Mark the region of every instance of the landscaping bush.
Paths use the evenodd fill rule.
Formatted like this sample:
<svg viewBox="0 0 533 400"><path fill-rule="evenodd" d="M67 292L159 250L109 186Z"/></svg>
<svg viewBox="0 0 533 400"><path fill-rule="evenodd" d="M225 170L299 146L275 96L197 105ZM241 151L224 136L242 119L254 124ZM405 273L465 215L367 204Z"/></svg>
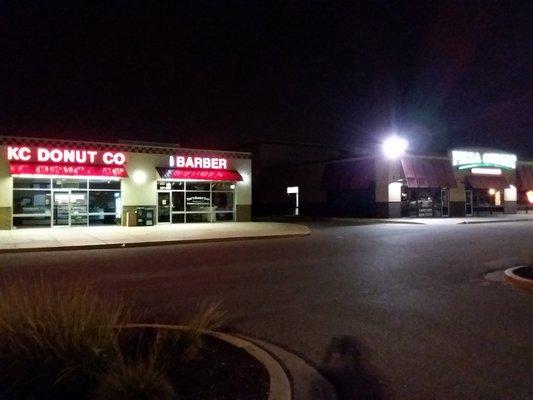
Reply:
<svg viewBox="0 0 533 400"><path fill-rule="evenodd" d="M85 399L93 391L101 375L107 371L117 358L118 347L114 327L125 322L128 312L121 303L113 299L103 299L82 284L54 284L41 280L31 282L19 282L4 284L0 290L0 388L11 398L68 399Z"/></svg>
<svg viewBox="0 0 533 400"><path fill-rule="evenodd" d="M101 386L96 396L96 400L166 400L177 399L175 391L165 375L163 368L159 367L157 359L153 358L147 361L137 361L130 363L117 363L106 375L103 379Z"/></svg>
<svg viewBox="0 0 533 400"><path fill-rule="evenodd" d="M131 322L131 313L119 300L100 295L85 285L62 282L51 282L41 279L33 281L4 282L0 287L0 399L27 399L80 400L88 399L111 400L164 400L177 398L174 389L165 374L168 367L181 372L197 356L202 345L202 331L220 328L224 315L220 310L220 303L201 303L187 321L187 328L183 330L137 329L121 329L120 327Z"/></svg>
<svg viewBox="0 0 533 400"><path fill-rule="evenodd" d="M225 319L225 313L221 309L221 302L208 302L206 301L199 304L188 320L186 326L187 328L181 331L179 335L173 338L178 342L173 344L180 355L181 361L189 361L195 358L202 345L201 336L203 331L214 330L221 327Z"/></svg>

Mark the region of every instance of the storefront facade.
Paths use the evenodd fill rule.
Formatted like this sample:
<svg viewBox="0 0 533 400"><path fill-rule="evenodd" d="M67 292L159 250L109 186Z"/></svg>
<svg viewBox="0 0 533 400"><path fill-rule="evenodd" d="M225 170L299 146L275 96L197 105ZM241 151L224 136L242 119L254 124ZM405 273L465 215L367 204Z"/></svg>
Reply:
<svg viewBox="0 0 533 400"><path fill-rule="evenodd" d="M533 191L533 181L523 179L520 171L533 171L530 163L518 161L516 155L496 150L472 149L454 149L449 151L447 157L412 155L407 155L398 160L388 160L384 158L376 158L376 202L382 206L378 208L378 216L397 217L453 217L490 215L499 213L512 214L522 209L529 210L530 204L519 201L518 190Z"/></svg>
<svg viewBox="0 0 533 400"><path fill-rule="evenodd" d="M114 144L49 140L29 138L0 137L0 229L34 227L58 227L138 224L133 219L133 213L142 217L138 223L145 225L227 221L249 221L251 213L251 158L249 153L198 150L156 145Z"/></svg>
<svg viewBox="0 0 533 400"><path fill-rule="evenodd" d="M443 155L405 154L393 160L369 149L364 155L316 162L304 162L265 168L254 177L257 187L261 187L261 192L254 193L255 197L265 203L261 208L282 210L283 215L304 215L397 218L401 217L424 218L438 218L508 214L520 212L533 212L533 162L518 159L516 155L497 149L456 148Z"/></svg>

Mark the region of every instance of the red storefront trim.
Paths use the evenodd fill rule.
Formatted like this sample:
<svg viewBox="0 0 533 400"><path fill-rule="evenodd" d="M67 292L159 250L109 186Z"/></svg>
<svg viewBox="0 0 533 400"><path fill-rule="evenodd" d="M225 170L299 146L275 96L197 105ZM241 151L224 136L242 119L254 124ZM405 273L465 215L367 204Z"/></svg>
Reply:
<svg viewBox="0 0 533 400"><path fill-rule="evenodd" d="M56 176L60 175L65 176L102 177L127 178L128 175L124 166L85 165L59 164L35 163L30 163L10 162L10 173L13 175L51 175Z"/></svg>
<svg viewBox="0 0 533 400"><path fill-rule="evenodd" d="M169 168L156 168L161 179L185 179L198 180L221 181L242 181L243 179L239 172L234 170L219 170L201 169Z"/></svg>

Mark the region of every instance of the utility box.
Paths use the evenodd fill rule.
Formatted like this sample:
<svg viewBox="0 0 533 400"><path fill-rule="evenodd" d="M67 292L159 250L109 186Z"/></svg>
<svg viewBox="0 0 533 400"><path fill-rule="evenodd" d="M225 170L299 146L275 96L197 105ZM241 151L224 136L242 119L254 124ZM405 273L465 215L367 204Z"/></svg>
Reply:
<svg viewBox="0 0 533 400"><path fill-rule="evenodd" d="M135 226L137 226L137 213L135 212L127 212L126 215L126 226L130 227Z"/></svg>
<svg viewBox="0 0 533 400"><path fill-rule="evenodd" d="M151 207L138 207L136 211L137 217L137 226L153 226L155 223L155 208Z"/></svg>

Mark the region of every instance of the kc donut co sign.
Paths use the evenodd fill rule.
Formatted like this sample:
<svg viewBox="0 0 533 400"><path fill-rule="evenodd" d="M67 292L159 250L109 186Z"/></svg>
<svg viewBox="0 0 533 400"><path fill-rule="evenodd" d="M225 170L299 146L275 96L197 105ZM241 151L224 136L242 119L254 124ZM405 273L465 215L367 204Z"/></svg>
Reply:
<svg viewBox="0 0 533 400"><path fill-rule="evenodd" d="M98 165L121 166L126 163L126 157L124 153L111 151L103 151L83 149L73 149L51 148L23 146L7 146L7 160L15 162L58 164Z"/></svg>

